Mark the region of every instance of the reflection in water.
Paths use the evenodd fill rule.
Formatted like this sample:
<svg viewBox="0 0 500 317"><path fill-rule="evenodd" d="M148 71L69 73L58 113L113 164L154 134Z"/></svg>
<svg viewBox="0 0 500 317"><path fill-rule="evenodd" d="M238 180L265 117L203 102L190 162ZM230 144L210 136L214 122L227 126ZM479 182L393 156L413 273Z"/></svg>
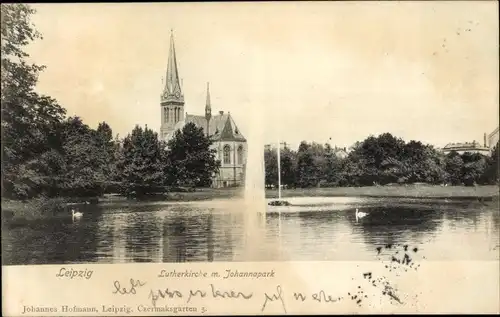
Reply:
<svg viewBox="0 0 500 317"><path fill-rule="evenodd" d="M398 208L380 207L363 209L369 215L357 222L354 216L349 217L350 222L352 223L354 232L358 233L361 232L366 243L370 245L404 244L411 240L413 244L418 243L420 244L424 242L422 238L430 239L439 232L439 227L442 223L443 214L438 208L433 209L413 208L404 207Z"/></svg>
<svg viewBox="0 0 500 317"><path fill-rule="evenodd" d="M164 228L162 234L162 245L163 251L162 262L210 261L219 260L232 260L232 243L234 242L231 236L231 229L232 227L230 215L226 214L218 215L206 214L201 216L191 215L178 215L174 217L163 217Z"/></svg>
<svg viewBox="0 0 500 317"><path fill-rule="evenodd" d="M162 260L164 262L185 262L187 253L187 233L186 229L189 219L183 220L176 217L171 222L165 219L163 221L163 240L162 249L163 247Z"/></svg>
<svg viewBox="0 0 500 317"><path fill-rule="evenodd" d="M212 262L213 262L214 258L214 247L213 226L213 216L214 215L210 214L208 216L206 232L207 238L207 253L208 253L207 257L207 261Z"/></svg>
<svg viewBox="0 0 500 317"><path fill-rule="evenodd" d="M372 203L364 205L358 201L349 208L325 210L276 214L268 214L265 218L250 217L239 211L218 208L203 203L124 207L120 208L94 206L84 214L82 219L75 221L70 218L33 222L4 228L2 238L4 264L80 263L85 262L114 263L129 262L247 261L304 260L373 260L377 246L404 244L418 245L419 251L429 259L440 260L460 259L489 260L498 260L500 218L497 205L488 206L471 203L400 204L397 200L386 200L377 204ZM355 207L369 214L357 222L354 213ZM248 235L249 228L261 228Z"/></svg>

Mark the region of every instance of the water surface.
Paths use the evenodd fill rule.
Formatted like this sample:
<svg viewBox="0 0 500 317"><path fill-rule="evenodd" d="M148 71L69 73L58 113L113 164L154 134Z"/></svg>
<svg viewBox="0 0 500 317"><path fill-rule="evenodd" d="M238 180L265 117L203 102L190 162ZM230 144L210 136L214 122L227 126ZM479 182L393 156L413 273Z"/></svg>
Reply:
<svg viewBox="0 0 500 317"><path fill-rule="evenodd" d="M197 261L261 261L300 260L315 261L325 260L342 261L354 261L373 260L378 252L376 247L406 244L418 250L418 254L429 260L499 260L499 238L500 218L497 203L491 202L487 204L473 201L417 200L350 198L299 198L290 200L299 207L293 212L268 214L259 226L258 237L248 238L248 224L244 213L233 206L230 201L162 204L116 204L89 206L84 212L83 218L73 221L70 217L34 222L4 228L2 238L2 260L4 265L82 263L178 262ZM368 213L367 217L357 221L354 212L355 208ZM255 252L247 253L249 247Z"/></svg>

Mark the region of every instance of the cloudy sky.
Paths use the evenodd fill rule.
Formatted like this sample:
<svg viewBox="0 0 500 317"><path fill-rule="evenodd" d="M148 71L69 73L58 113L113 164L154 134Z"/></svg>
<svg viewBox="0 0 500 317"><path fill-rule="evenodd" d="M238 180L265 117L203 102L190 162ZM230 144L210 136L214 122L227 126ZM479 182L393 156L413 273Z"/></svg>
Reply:
<svg viewBox="0 0 500 317"><path fill-rule="evenodd" d="M210 82L213 111L230 111L244 135L257 131L265 135L265 143L279 139L295 145L302 140L325 142L331 137L334 144L347 146L370 135L390 132L407 140L416 139L439 146L452 142L482 140L484 132L489 133L498 126L499 107L498 48L498 3L493 1L451 2L411 2L377 3L373 2L263 3L37 4L33 22L45 38L28 47L34 62L48 66L40 78L38 90L55 98L68 110L68 115L79 115L94 128L100 120L108 122L116 134L125 135L138 123L160 131L160 95L167 65L170 30L174 30L177 57L188 113L203 115L207 82Z"/></svg>

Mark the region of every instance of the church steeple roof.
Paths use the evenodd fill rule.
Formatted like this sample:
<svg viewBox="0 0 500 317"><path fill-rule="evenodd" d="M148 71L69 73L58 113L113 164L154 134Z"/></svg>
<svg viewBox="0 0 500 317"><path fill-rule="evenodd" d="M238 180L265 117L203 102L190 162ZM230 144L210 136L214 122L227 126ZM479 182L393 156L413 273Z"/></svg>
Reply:
<svg viewBox="0 0 500 317"><path fill-rule="evenodd" d="M175 49L174 39L173 35L173 31L171 29L170 44L170 48L166 76L165 85L162 96L162 101L166 101L183 102L183 98L177 64Z"/></svg>
<svg viewBox="0 0 500 317"><path fill-rule="evenodd" d="M206 105L205 107L206 111L209 110L211 111L211 100L210 95L209 84L207 81L207 92L206 101Z"/></svg>

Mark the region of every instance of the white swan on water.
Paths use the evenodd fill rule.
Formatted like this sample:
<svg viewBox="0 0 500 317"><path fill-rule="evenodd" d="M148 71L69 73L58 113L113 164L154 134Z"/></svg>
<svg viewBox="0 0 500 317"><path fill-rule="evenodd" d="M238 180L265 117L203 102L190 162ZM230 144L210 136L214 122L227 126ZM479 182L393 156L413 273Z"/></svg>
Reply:
<svg viewBox="0 0 500 317"><path fill-rule="evenodd" d="M360 212L357 207L355 212L356 220L357 220L366 216L367 215L369 214L365 212Z"/></svg>
<svg viewBox="0 0 500 317"><path fill-rule="evenodd" d="M72 217L75 218L79 218L83 216L83 213L81 212L75 212L74 208L73 210L72 208Z"/></svg>

